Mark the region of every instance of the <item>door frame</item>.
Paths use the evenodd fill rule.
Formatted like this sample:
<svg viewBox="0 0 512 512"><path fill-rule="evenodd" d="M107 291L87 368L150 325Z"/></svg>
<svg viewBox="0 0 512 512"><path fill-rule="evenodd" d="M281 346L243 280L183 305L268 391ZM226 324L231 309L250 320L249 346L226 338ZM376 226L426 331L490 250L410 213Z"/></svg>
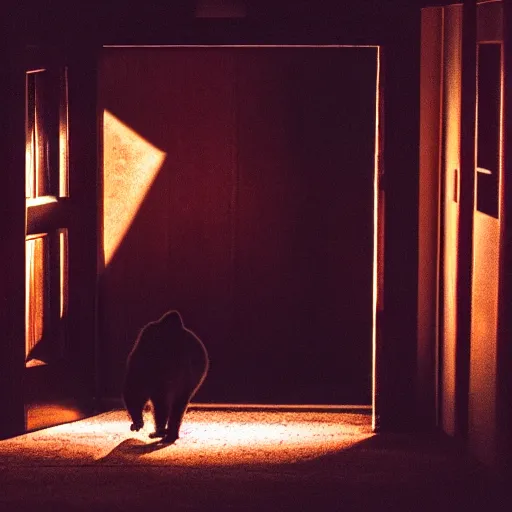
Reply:
<svg viewBox="0 0 512 512"><path fill-rule="evenodd" d="M146 49L173 48L198 48L207 49L224 48L228 49L237 48L259 48L263 49L280 48L298 49L303 48L335 48L339 49L348 48L375 48L376 52L375 115L375 135L373 185L373 224L372 235L373 239L372 288L372 308L371 371L372 375L371 390L372 427L375 432L382 428L380 422L381 414L379 409L385 399L385 393L381 392L379 382L383 382L379 375L382 337L384 293L384 242L385 190L383 184L383 177L384 167L383 163L384 109L383 67L381 63L381 55L382 49L380 45L307 44L213 44L173 44L165 45L142 44L126 45L120 44L104 45L103 48L142 48ZM103 207L101 199L98 199L100 212ZM102 190L100 177L99 185L100 195ZM102 251L102 245L100 241L100 254ZM100 112L100 123L103 116Z"/></svg>

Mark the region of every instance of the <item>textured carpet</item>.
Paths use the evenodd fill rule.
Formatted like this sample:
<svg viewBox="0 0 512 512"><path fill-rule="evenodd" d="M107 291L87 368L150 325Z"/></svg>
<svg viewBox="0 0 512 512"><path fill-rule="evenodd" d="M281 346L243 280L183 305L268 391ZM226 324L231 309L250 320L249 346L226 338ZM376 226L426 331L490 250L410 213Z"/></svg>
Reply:
<svg viewBox="0 0 512 512"><path fill-rule="evenodd" d="M369 416L361 414L346 414L305 412L219 411L190 411L185 417L179 439L174 445L166 445L147 437L153 429L152 417L146 412L144 428L138 432L130 432L128 419L125 411L114 411L86 419L35 432L6 441L0 442L0 457L3 462L15 466L37 463L48 465L81 465L94 463L179 466L203 466L260 465L298 462L313 459L350 448L359 442L372 436Z"/></svg>
<svg viewBox="0 0 512 512"><path fill-rule="evenodd" d="M148 438L153 426L149 417L143 431L132 433L125 413L119 410L0 442L0 510L144 510L149 507L158 510L412 510L472 510L479 506L489 510L508 510L511 504L502 488L483 467L467 457L445 438L432 435L372 435L369 416L362 414L307 412L192 410L186 415L179 440L172 446L163 445Z"/></svg>

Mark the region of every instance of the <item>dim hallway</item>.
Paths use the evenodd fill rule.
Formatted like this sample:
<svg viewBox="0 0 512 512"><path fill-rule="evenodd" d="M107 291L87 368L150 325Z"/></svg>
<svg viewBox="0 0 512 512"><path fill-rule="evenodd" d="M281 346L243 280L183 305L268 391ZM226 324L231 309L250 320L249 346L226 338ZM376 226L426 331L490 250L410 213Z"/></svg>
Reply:
<svg viewBox="0 0 512 512"><path fill-rule="evenodd" d="M167 508L290 509L494 510L511 506L483 467L512 483L512 0L371 0L358 2L339 0L180 0L176 2L53 2L2 2L0 62L0 171L3 195L0 210L0 404L0 512L4 509L128 509L167 504ZM172 308L180 311L186 324L204 342L213 365L196 400L216 404L356 404L371 407L375 436L364 430L348 436L347 417L323 418L323 428L278 422L269 431L259 419L238 425L207 412L204 429L192 421L178 445L153 450L146 437L131 437L125 417L98 416L89 424L79 420L118 406L127 357L140 328ZM254 464L254 458L279 454L273 464ZM213 4L236 3L245 9L215 9ZM70 430L40 430L70 421Z"/></svg>
<svg viewBox="0 0 512 512"><path fill-rule="evenodd" d="M150 419L141 433L130 433L125 411L112 411L87 419L34 432L0 442L0 510L144 510L148 508L179 510L437 510L506 510L510 500L501 486L486 469L440 434L372 434L371 415L334 412L262 410L212 410L192 407L185 418L181 437L175 445L163 446L150 441L147 436L152 426Z"/></svg>

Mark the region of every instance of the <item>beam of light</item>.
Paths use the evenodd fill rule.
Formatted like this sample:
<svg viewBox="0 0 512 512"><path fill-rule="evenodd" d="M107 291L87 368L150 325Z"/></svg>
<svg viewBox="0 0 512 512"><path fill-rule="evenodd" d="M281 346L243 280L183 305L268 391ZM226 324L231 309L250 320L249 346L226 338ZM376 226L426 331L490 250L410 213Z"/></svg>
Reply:
<svg viewBox="0 0 512 512"><path fill-rule="evenodd" d="M60 318L62 319L66 315L68 306L68 232L66 228L59 230L59 272L60 294Z"/></svg>
<svg viewBox="0 0 512 512"><path fill-rule="evenodd" d="M108 265L128 230L165 159L166 153L158 149L127 126L106 109L103 117L104 139L104 214L103 218L104 238L104 250L105 266Z"/></svg>
<svg viewBox="0 0 512 512"><path fill-rule="evenodd" d="M69 153L68 149L69 131L68 126L69 122L68 105L68 76L67 69L66 66L63 70L61 97L59 108L59 197L69 197Z"/></svg>
<svg viewBox="0 0 512 512"><path fill-rule="evenodd" d="M27 132L25 150L25 190L26 198L33 198L35 194L34 185L34 141L34 127L29 127L31 128L27 128Z"/></svg>
<svg viewBox="0 0 512 512"><path fill-rule="evenodd" d="M376 68L375 129L375 145L374 168L373 199L373 258L372 281L373 290L372 305L372 408L374 412L372 419L372 429L377 428L375 413L376 379L377 326L377 314L378 308L382 308L382 300L380 296L382 292L382 286L383 268L380 268L383 262L380 256L382 248L379 244L379 183L380 161L380 121L379 117L380 111L380 49L378 46L377 51Z"/></svg>
<svg viewBox="0 0 512 512"><path fill-rule="evenodd" d="M125 411L115 411L72 423L65 424L0 442L0 456L15 465L34 458L47 462L68 464L90 462L155 465L192 466L225 466L294 463L313 459L351 448L362 441L371 437L370 415L337 413L260 411L229 410L191 410L185 416L178 441L172 445L160 445L147 437L153 429L153 422L148 412L145 416L146 424L143 430L135 433L129 431L130 423Z"/></svg>

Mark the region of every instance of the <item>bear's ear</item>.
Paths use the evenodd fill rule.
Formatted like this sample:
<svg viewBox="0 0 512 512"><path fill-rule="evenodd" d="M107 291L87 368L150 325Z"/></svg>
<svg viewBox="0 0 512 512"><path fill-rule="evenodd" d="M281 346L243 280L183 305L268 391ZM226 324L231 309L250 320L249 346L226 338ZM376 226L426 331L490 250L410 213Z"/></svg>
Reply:
<svg viewBox="0 0 512 512"><path fill-rule="evenodd" d="M183 323L182 318L179 312L175 310L171 310L164 314L162 318L160 319L160 323L169 329L173 330L182 329L183 327Z"/></svg>

